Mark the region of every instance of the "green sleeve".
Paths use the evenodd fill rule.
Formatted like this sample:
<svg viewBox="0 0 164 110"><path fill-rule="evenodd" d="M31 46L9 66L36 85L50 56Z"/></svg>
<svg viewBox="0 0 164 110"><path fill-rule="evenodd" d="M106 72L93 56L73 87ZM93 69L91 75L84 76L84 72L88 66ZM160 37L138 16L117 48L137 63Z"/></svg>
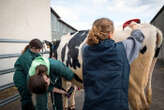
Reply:
<svg viewBox="0 0 164 110"><path fill-rule="evenodd" d="M15 64L14 66L15 70L14 76L13 79L14 83L16 87L24 87L25 86L26 78L25 74L24 73L24 67L22 65L20 60L18 59Z"/></svg>
<svg viewBox="0 0 164 110"><path fill-rule="evenodd" d="M15 68L15 72L13 78L14 83L17 88L19 92L22 97L26 97L23 95L27 94L25 95L30 94L28 88L27 89L27 84L26 75L24 73L24 69L22 68L25 68L21 65L21 61L18 60L15 64L14 66Z"/></svg>
<svg viewBox="0 0 164 110"><path fill-rule="evenodd" d="M50 65L55 73L60 76L65 78L67 80L72 80L74 76L74 74L72 70L68 68L65 64L57 60L51 59L50 61L53 63L50 63ZM53 74L52 72L51 74Z"/></svg>

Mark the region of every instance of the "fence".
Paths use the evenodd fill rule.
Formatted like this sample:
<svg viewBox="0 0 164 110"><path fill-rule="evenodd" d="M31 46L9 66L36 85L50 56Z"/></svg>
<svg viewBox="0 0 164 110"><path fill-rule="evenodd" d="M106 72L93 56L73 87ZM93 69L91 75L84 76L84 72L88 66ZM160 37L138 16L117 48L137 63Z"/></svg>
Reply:
<svg viewBox="0 0 164 110"><path fill-rule="evenodd" d="M15 101L20 98L19 94L17 93L4 99L0 100L0 107L10 103L14 101ZM29 41L23 40L9 39L0 39L0 43L17 43L15 44L21 43L25 44L29 43ZM0 60L2 59L6 59L18 57L20 56L20 53L12 53L8 54L0 54ZM4 69L0 70L0 77L3 75L11 73L15 71L15 69L13 68L7 68L9 69ZM13 82L11 83L5 84L1 86L0 87L0 92L1 92L7 89L14 87L14 83ZM41 54L49 54L49 51L45 51L43 52L42 50Z"/></svg>

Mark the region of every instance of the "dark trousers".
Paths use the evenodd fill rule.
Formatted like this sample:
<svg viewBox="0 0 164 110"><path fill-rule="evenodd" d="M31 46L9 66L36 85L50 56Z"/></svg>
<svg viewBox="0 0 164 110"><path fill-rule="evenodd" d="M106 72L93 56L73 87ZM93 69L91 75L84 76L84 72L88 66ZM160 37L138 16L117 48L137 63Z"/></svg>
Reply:
<svg viewBox="0 0 164 110"><path fill-rule="evenodd" d="M48 110L48 93L43 93L45 94L36 94L36 98L35 96L36 100L36 105L35 110Z"/></svg>
<svg viewBox="0 0 164 110"><path fill-rule="evenodd" d="M62 96L61 94L53 93L51 91L51 98L53 106L53 110L63 110Z"/></svg>
<svg viewBox="0 0 164 110"><path fill-rule="evenodd" d="M20 92L19 90L19 93L21 97L21 110L35 110L32 100L32 97L30 93L26 93L28 92L27 90L25 94L25 92Z"/></svg>

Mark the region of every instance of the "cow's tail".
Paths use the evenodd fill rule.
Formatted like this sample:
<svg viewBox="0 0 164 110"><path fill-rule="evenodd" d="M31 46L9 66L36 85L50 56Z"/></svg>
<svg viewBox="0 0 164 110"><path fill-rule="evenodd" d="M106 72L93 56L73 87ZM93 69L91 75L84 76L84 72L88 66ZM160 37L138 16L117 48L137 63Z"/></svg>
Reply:
<svg viewBox="0 0 164 110"><path fill-rule="evenodd" d="M157 37L156 41L156 45L155 56L154 55L155 58L158 57L161 45L162 45L163 37L162 32L158 29L157 28L157 33L156 37Z"/></svg>
<svg viewBox="0 0 164 110"><path fill-rule="evenodd" d="M163 37L162 33L157 27L156 41L156 46L154 58L153 58L149 73L150 74L149 77L148 84L146 89L147 95L147 100L150 105L152 102L152 86L151 88L152 75L156 62L159 54L161 45L162 45Z"/></svg>
<svg viewBox="0 0 164 110"><path fill-rule="evenodd" d="M158 40L159 40L157 45L160 47L162 43L163 39L163 35L161 31L158 29L157 30L157 36Z"/></svg>

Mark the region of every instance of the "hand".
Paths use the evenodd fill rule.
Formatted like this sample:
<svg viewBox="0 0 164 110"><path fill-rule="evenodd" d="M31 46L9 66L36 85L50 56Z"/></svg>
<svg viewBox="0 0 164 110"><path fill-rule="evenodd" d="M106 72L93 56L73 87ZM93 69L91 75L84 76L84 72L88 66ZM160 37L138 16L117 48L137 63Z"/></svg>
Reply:
<svg viewBox="0 0 164 110"><path fill-rule="evenodd" d="M67 92L63 90L59 90L61 91L58 93L65 95L67 94Z"/></svg>
<svg viewBox="0 0 164 110"><path fill-rule="evenodd" d="M67 95L67 92L61 89L55 88L54 86L53 91L53 92L65 95L66 93Z"/></svg>

